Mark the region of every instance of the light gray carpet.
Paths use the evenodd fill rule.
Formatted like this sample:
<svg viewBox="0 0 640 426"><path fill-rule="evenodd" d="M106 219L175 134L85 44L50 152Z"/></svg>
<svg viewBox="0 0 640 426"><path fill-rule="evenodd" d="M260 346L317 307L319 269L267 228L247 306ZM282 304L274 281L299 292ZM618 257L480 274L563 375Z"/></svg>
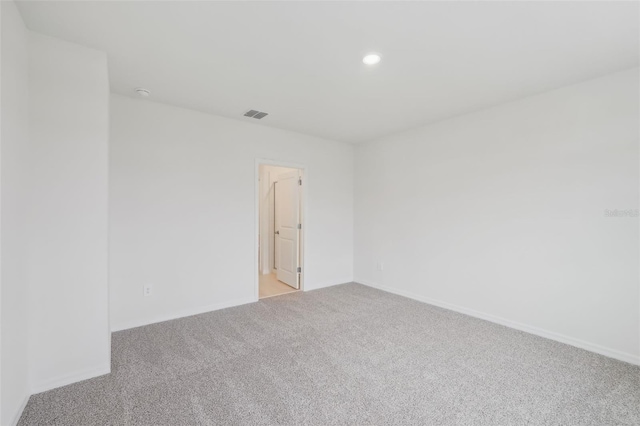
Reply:
<svg viewBox="0 0 640 426"><path fill-rule="evenodd" d="M410 425L640 425L640 368L562 344L355 284L347 284L316 291L270 298L257 303L115 333L113 335L112 374L32 396L21 419L19 425L303 425Z"/></svg>

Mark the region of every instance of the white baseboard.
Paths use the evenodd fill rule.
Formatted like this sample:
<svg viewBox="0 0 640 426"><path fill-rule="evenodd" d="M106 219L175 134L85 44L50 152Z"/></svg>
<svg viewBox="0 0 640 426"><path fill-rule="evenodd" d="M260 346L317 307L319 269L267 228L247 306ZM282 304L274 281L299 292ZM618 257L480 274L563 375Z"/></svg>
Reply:
<svg viewBox="0 0 640 426"><path fill-rule="evenodd" d="M115 332L124 330L148 325L181 318L201 314L227 308L256 302L255 298L241 298L210 305L196 307L182 310L162 315L156 316L150 319L140 319L114 324L111 328L111 332Z"/></svg>
<svg viewBox="0 0 640 426"><path fill-rule="evenodd" d="M358 283L387 292L395 294L425 303L495 323L518 330L563 343L625 362L637 365L640 365L640 356L605 347L597 344L588 342L558 333L514 321L468 308L418 295L408 292L381 285L365 280L356 280Z"/></svg>
<svg viewBox="0 0 640 426"><path fill-rule="evenodd" d="M179 311L159 316L149 319L141 319L113 324L111 327L111 332L115 332L162 322L186 317L228 308L256 302L256 298L241 298L215 304L186 309ZM306 287L303 291L309 291L332 286L353 282L351 278L347 279L327 282L311 287Z"/></svg>
<svg viewBox="0 0 640 426"><path fill-rule="evenodd" d="M12 426L16 426L18 423L27 404L29 400L30 396L31 395L25 395L24 399L16 413L11 423L9 424Z"/></svg>
<svg viewBox="0 0 640 426"><path fill-rule="evenodd" d="M86 380L107 374L109 374L111 370L109 364L98 367L80 371L50 379L34 384L31 387L32 394L36 394L74 383Z"/></svg>
<svg viewBox="0 0 640 426"><path fill-rule="evenodd" d="M348 279L330 281L311 286L305 286L304 291L311 291L329 287L335 286L354 282L352 278L346 278Z"/></svg>

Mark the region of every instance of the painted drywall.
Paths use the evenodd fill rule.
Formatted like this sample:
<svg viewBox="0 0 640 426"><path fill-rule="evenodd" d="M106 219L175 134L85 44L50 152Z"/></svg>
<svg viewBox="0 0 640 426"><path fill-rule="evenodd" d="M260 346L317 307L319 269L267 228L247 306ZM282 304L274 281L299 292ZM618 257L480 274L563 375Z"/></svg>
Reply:
<svg viewBox="0 0 640 426"><path fill-rule="evenodd" d="M32 153L27 170L29 177L28 209L29 231L27 236L28 254L29 310L29 371L31 388L34 393L105 373L110 372L110 338L108 320L107 231L109 96L106 55L101 52L31 32L29 64L29 128Z"/></svg>
<svg viewBox="0 0 640 426"><path fill-rule="evenodd" d="M638 146L639 140L638 69L632 69L445 121L357 147L356 154L355 213L355 280L364 283L560 340L630 362L639 361L638 200ZM606 211L624 210L623 217L610 217Z"/></svg>
<svg viewBox="0 0 640 426"><path fill-rule="evenodd" d="M250 108L270 112L269 119L259 123L335 140L365 141L438 120L638 65L638 18L640 5L633 1L199 1L163 1L160 5L147 1L92 1L89 8L86 1L20 1L20 8L30 28L86 45L102 47L109 54L113 92L132 96L132 84L146 84L157 101L235 118ZM368 67L361 60L371 50L380 52L382 60L378 66Z"/></svg>
<svg viewBox="0 0 640 426"><path fill-rule="evenodd" d="M15 423L29 395L27 364L28 301L27 280L25 268L25 192L26 186L24 170L28 155L28 32L14 3L10 1L0 1L1 21L1 124L1 178L0 195L2 208L0 226L0 238L2 266L1 271L1 341L0 424L11 425Z"/></svg>
<svg viewBox="0 0 640 426"><path fill-rule="evenodd" d="M346 144L224 118L143 100L111 95L110 169L110 300L112 329L117 330L253 301L257 298L257 218L258 178L256 159L268 159L304 165L306 169L307 216L305 270L305 290L353 281L353 145ZM143 287L146 283L152 285L152 295L143 297Z"/></svg>

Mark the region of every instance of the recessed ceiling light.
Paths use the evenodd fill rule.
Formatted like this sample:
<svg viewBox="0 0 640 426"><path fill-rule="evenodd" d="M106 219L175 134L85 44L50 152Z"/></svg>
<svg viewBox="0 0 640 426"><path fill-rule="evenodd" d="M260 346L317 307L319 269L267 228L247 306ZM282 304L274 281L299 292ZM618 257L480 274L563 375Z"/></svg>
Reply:
<svg viewBox="0 0 640 426"><path fill-rule="evenodd" d="M149 97L150 95L150 91L146 89L142 88L136 88L135 91L139 96L144 97Z"/></svg>
<svg viewBox="0 0 640 426"><path fill-rule="evenodd" d="M374 65L379 63L381 59L380 55L373 53L366 55L362 60L364 64L369 65Z"/></svg>

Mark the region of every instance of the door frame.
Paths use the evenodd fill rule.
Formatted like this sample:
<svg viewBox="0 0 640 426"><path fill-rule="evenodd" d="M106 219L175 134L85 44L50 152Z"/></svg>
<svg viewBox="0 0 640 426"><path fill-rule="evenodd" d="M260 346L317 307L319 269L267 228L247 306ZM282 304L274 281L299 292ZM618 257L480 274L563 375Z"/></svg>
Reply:
<svg viewBox="0 0 640 426"><path fill-rule="evenodd" d="M300 212L302 228L299 235L300 267L301 265L300 282L300 286L299 291L304 291L305 285L304 286L307 262L306 261L306 232L309 226L307 211L307 192L309 177L308 169L305 164L291 162L264 158L256 158L255 162L254 177L254 264L254 301L259 301L259 278L260 274L259 261L260 227L260 165L266 165L284 167L298 169L303 183L300 189Z"/></svg>

